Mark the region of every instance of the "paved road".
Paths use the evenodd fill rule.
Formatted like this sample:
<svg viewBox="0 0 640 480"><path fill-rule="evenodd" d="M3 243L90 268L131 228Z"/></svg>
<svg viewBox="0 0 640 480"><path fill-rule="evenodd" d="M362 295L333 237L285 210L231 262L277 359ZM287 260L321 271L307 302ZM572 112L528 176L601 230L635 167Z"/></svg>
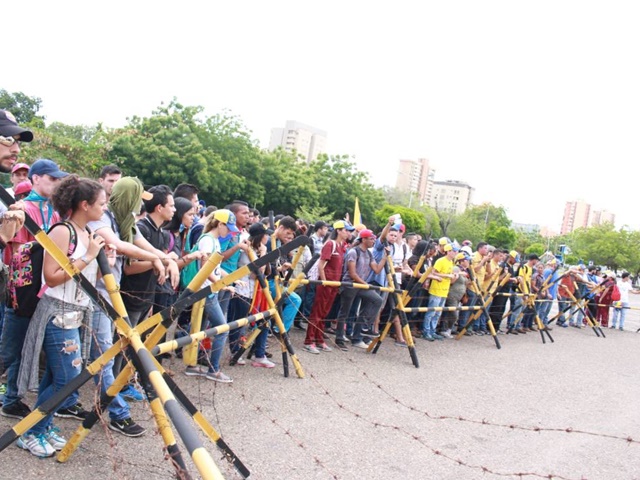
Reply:
<svg viewBox="0 0 640 480"><path fill-rule="evenodd" d="M178 382L191 398L258 479L455 479L518 478L518 473L569 479L640 479L640 347L640 310L630 311L625 332L606 330L607 338L597 338L590 329L553 329L554 343L542 344L539 333L500 338L504 347L498 351L489 337L474 337L430 344L418 339L419 370L411 365L407 350L386 342L376 356L361 351L335 352L312 355L301 350L302 332L292 333L307 375L304 380L283 377L280 367L271 371L244 366L225 369L235 379L232 385L220 385L182 376L180 363L172 363ZM159 479L172 478L172 469L163 456L161 439L153 426L146 404L134 405L135 416L150 432L141 439L128 439L97 426L68 464L58 464L52 459L39 460L13 446L1 453L0 478ZM241 478L223 459L214 445L206 443L227 478ZM72 420L60 420L59 424L67 435L78 425ZM85 387L81 393L84 404L91 404L93 388ZM4 433L13 423L0 416L0 428ZM518 427L541 429L532 432Z"/></svg>

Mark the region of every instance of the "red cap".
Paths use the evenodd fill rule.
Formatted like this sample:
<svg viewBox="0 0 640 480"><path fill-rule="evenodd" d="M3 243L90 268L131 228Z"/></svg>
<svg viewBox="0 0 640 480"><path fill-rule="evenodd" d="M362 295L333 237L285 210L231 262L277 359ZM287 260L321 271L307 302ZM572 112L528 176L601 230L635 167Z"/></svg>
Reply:
<svg viewBox="0 0 640 480"><path fill-rule="evenodd" d="M376 238L376 235L369 229L364 229L359 232L359 238Z"/></svg>
<svg viewBox="0 0 640 480"><path fill-rule="evenodd" d="M11 173L15 173L17 171L21 169L26 169L28 172L30 169L29 165L23 163L17 163L12 167L11 172Z"/></svg>

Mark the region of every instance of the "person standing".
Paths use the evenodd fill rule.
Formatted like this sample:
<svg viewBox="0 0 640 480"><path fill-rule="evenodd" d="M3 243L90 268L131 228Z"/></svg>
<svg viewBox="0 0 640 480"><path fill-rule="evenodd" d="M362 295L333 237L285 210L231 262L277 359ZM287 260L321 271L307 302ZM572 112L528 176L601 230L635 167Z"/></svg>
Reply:
<svg viewBox="0 0 640 480"><path fill-rule="evenodd" d="M429 288L429 296L427 305L431 310L427 311L424 317L422 337L427 341L442 340L444 337L436 333L436 328L442 312L436 308L444 307L446 302L451 283L457 280L457 273L454 273L454 260L456 253L451 244L447 244L443 248L445 255L437 260L434 264L432 272L428 277L431 281Z"/></svg>
<svg viewBox="0 0 640 480"><path fill-rule="evenodd" d="M621 274L621 278L617 283L620 294L620 300L614 303L614 309L612 319L612 323L610 328L614 329L619 325L619 330L623 332L626 312L629 307L629 293L640 294L640 290L633 289L631 282L630 274L627 271Z"/></svg>

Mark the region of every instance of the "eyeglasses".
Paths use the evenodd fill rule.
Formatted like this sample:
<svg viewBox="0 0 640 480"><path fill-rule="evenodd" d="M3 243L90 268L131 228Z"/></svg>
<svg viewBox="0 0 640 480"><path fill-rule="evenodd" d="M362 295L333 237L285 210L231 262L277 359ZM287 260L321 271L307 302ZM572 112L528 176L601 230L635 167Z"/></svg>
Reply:
<svg viewBox="0 0 640 480"><path fill-rule="evenodd" d="M20 142L19 141L13 137L8 137L0 136L0 144L5 145L3 146L9 147L13 146L16 142Z"/></svg>

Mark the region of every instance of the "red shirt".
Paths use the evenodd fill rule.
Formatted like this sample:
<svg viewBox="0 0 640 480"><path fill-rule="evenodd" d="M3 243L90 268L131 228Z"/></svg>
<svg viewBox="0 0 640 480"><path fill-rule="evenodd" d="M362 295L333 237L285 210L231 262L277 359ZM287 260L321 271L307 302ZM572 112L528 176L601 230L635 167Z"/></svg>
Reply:
<svg viewBox="0 0 640 480"><path fill-rule="evenodd" d="M346 243L339 244L334 240L329 240L324 245L321 251L320 261L326 260L327 262L324 268L325 276L326 280L333 281L340 281L342 275L344 256L346 249Z"/></svg>

